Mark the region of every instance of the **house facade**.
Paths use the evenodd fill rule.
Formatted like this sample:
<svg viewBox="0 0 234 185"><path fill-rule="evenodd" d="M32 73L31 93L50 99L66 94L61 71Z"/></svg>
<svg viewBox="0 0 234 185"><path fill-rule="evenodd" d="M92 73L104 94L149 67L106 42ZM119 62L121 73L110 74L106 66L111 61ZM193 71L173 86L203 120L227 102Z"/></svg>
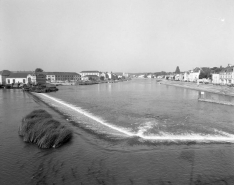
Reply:
<svg viewBox="0 0 234 185"><path fill-rule="evenodd" d="M49 73L45 75L47 75L47 79L50 79L51 82L60 82L71 81L73 82L82 80L81 79L81 75L75 72L47 72Z"/></svg>
<svg viewBox="0 0 234 185"><path fill-rule="evenodd" d="M175 76L175 80L178 81L182 80L181 79L181 75L180 74L176 74Z"/></svg>
<svg viewBox="0 0 234 185"><path fill-rule="evenodd" d="M108 79L108 75L107 72L102 72L100 75L100 79L103 80L107 80Z"/></svg>
<svg viewBox="0 0 234 185"><path fill-rule="evenodd" d="M59 82L74 81L72 82L81 80L81 75L77 74L79 73L71 72L40 72L42 73L37 73L29 74L27 78L31 78L28 81L32 83L32 84L36 84L41 82L44 83L44 81L48 81L53 83L54 82Z"/></svg>
<svg viewBox="0 0 234 185"><path fill-rule="evenodd" d="M31 73L33 74L28 74L27 77L27 82L30 84L34 84L35 86L36 82L36 77L35 73Z"/></svg>
<svg viewBox="0 0 234 185"><path fill-rule="evenodd" d="M221 70L220 74L219 72L220 78L220 83L224 85L227 84L234 84L234 66L229 66Z"/></svg>
<svg viewBox="0 0 234 185"><path fill-rule="evenodd" d="M10 75L5 78L6 85L7 84L14 84L18 83L18 84L22 83L24 84L28 83L27 78L28 73L10 73Z"/></svg>
<svg viewBox="0 0 234 185"><path fill-rule="evenodd" d="M127 73L123 73L122 77L123 76L126 78L130 77L129 76L129 74Z"/></svg>
<svg viewBox="0 0 234 185"><path fill-rule="evenodd" d="M215 84L220 84L221 83L220 80L220 74L212 74L212 83Z"/></svg>
<svg viewBox="0 0 234 185"><path fill-rule="evenodd" d="M6 79L10 74L11 72L7 70L2 70L4 71L0 71L0 85L5 85L6 83Z"/></svg>
<svg viewBox="0 0 234 185"><path fill-rule="evenodd" d="M199 78L200 72L200 68L196 67L198 68L193 69L195 70L190 71L189 75L188 76L188 81L192 82L196 82Z"/></svg>
<svg viewBox="0 0 234 185"><path fill-rule="evenodd" d="M44 73L46 76L46 80L50 82L56 82L56 75L52 72L44 72Z"/></svg>
<svg viewBox="0 0 234 185"><path fill-rule="evenodd" d="M27 78L27 83L34 84L32 85L41 84L45 84L46 82L46 75L42 72L40 73L36 73L28 74L26 78Z"/></svg>
<svg viewBox="0 0 234 185"><path fill-rule="evenodd" d="M88 80L92 81L96 81L100 80L100 77L96 75L87 75L83 77L82 78L83 81L88 81Z"/></svg>

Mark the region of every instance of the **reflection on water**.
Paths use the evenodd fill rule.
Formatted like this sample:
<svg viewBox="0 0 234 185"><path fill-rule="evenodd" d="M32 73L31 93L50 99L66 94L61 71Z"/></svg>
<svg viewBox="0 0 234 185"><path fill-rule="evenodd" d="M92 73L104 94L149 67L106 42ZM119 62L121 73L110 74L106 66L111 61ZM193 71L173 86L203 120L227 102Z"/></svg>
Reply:
<svg viewBox="0 0 234 185"><path fill-rule="evenodd" d="M112 134L118 134L106 129L107 135L96 133L93 129L101 130L105 129L92 120L73 111L67 107L48 99L44 99L49 104L67 115L61 115L33 96L18 90L0 90L0 180L1 184L218 184L234 184L234 149L233 144L193 143L182 144L178 143L171 144L166 142L151 144L143 140L139 142L139 137L111 137ZM198 92L174 87L169 87L157 84L153 79L128 82L87 86L78 86L68 87L59 87L60 91L48 95L93 115L116 127L125 129L131 133L144 133L145 137L150 134L156 136L160 131L179 134L188 132L209 134L213 136L219 136L228 137L227 133L233 135L233 107L217 105L212 105L197 101ZM55 118L67 124L75 132L72 142L58 149L42 150L33 145L24 143L17 133L21 118L31 110L43 108L50 112ZM39 93L40 98L44 96Z"/></svg>

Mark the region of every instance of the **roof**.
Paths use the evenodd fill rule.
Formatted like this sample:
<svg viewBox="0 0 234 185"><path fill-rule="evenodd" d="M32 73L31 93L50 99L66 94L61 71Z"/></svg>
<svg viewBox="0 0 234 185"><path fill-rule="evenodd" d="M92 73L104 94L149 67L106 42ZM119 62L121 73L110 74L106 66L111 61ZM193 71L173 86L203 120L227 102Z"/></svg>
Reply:
<svg viewBox="0 0 234 185"><path fill-rule="evenodd" d="M199 72L201 70L199 69L201 68L197 67L192 71L195 72Z"/></svg>
<svg viewBox="0 0 234 185"><path fill-rule="evenodd" d="M6 78L27 78L28 73L10 73L10 75Z"/></svg>
<svg viewBox="0 0 234 185"><path fill-rule="evenodd" d="M99 71L81 71L83 72L79 72L82 73L99 73Z"/></svg>
<svg viewBox="0 0 234 185"><path fill-rule="evenodd" d="M48 75L80 75L78 73L74 72L42 72L43 74Z"/></svg>
<svg viewBox="0 0 234 185"><path fill-rule="evenodd" d="M99 77L96 75L85 75L85 77Z"/></svg>
<svg viewBox="0 0 234 185"><path fill-rule="evenodd" d="M11 72L8 70L2 70L4 71L0 71L0 74L3 76L9 76Z"/></svg>
<svg viewBox="0 0 234 185"><path fill-rule="evenodd" d="M222 69L220 73L233 72L233 68L234 66L229 66L227 67L223 69Z"/></svg>

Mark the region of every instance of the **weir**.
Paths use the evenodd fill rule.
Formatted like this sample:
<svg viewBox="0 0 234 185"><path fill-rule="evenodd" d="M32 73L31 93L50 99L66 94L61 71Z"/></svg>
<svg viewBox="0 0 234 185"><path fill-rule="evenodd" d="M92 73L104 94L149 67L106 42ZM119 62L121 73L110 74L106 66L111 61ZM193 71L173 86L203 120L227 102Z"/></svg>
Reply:
<svg viewBox="0 0 234 185"><path fill-rule="evenodd" d="M128 131L126 129L118 127L106 122L100 118L96 116L95 116L88 112L80 108L68 103L58 99L50 96L46 94L40 93L42 94L34 94L37 96L41 98L47 103L49 103L44 99L50 100L68 108L68 109L72 110L89 118L102 125L120 133L125 135L127 137L139 137L145 140L154 141L172 141L176 142L183 141L194 141L203 143L212 142L222 142L234 143L234 135L228 133L222 132L222 135L210 135L190 134L186 134L176 135L169 133L164 133L160 135L145 135L141 132L135 133Z"/></svg>
<svg viewBox="0 0 234 185"><path fill-rule="evenodd" d="M116 131L123 133L128 136L133 136L135 135L129 132L119 128L110 124L105 122L99 118L94 116L91 114L87 112L86 112L80 108L74 106L57 99L49 96L45 94L41 94L44 96L50 99L67 107L73 110L90 118L93 120L94 120L99 123Z"/></svg>

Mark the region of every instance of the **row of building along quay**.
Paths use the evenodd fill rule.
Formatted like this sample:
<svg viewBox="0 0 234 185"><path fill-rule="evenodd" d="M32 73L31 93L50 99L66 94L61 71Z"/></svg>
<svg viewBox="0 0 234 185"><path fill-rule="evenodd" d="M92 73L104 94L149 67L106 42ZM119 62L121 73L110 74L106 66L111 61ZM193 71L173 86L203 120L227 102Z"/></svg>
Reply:
<svg viewBox="0 0 234 185"><path fill-rule="evenodd" d="M124 80L129 79L129 74L125 73L99 72L101 71L81 71L80 73L74 72L45 72L42 70L37 70L37 69L34 71L14 71L4 70L0 71L0 85L1 87L6 86L22 86L25 84L30 84L34 85L42 83L51 83L57 85L61 84L62 85L66 85L87 84L92 84L106 82L112 82Z"/></svg>
<svg viewBox="0 0 234 185"><path fill-rule="evenodd" d="M229 65L226 67L221 67L223 66L210 68L208 67L197 67L192 70L181 72L177 69L175 72L171 73L161 72L157 73L154 75L156 78L163 79L179 81L190 82L194 82L211 83L217 85L226 85L233 86L234 84L234 65L227 64Z"/></svg>

